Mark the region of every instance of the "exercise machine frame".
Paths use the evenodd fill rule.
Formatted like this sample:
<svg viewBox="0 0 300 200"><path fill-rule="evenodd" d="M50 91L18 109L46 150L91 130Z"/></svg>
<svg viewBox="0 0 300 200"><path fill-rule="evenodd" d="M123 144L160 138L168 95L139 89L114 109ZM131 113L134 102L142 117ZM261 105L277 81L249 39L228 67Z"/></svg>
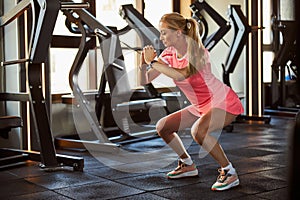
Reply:
<svg viewBox="0 0 300 200"><path fill-rule="evenodd" d="M40 146L40 152L27 150L9 149L1 149L2 155L8 155L8 157L1 159L1 165L8 165L19 161L32 160L41 162L40 166L45 169L52 170L59 169L64 166L71 166L75 170L82 171L84 166L84 159L81 157L70 156L61 154L57 154L54 146L48 111L43 93L42 69L44 64L48 58L49 46L51 42L52 36L58 13L62 9L78 9L78 4L74 3L68 3L66 4L57 0L24 0L20 2L12 9L0 18L0 27L3 27L13 21L21 15L27 10L31 8L33 20L32 24L32 32L29 49L29 58L22 59L14 61L6 61L2 62L2 66L20 63L26 61L28 65L28 72L29 94L28 92L29 99L32 109L32 114L34 123L38 137ZM79 8L89 6L81 4Z"/></svg>
<svg viewBox="0 0 300 200"><path fill-rule="evenodd" d="M121 143L127 142L124 140L135 141L139 141L145 135L154 135L155 129L149 130L143 130L136 132L125 132L128 130L124 130L123 137L118 138L112 138L107 135L103 125L98 122L101 114L102 103L105 99L105 93L106 83L108 82L110 90L110 93L116 93L121 95L123 97L118 96L110 97L111 105L116 105L116 107L112 108L112 112L117 112L124 109L126 105L130 109L140 107L136 105L144 104L143 102L147 103L146 108L148 105L157 106L161 102L165 102L164 100L150 97L148 94L146 99L133 99L127 96L131 94L125 94L127 83L120 88L115 77L111 76L116 68L117 71L125 71L124 60L120 41L118 35L126 32L127 28L119 30L115 28L102 25L92 14L85 10L81 9L72 11L68 10L64 10L64 15L67 17L66 22L67 27L71 32L82 35L79 50L76 56L69 74L69 83L74 95L75 99L87 120L91 128L91 132L96 136L96 140L85 140L83 134L81 139L72 139L61 137L56 139L56 144L62 148L84 148L104 152L118 152ZM96 97L97 102L96 107L96 115L94 108L91 107L88 100L81 89L78 83L78 76L89 50L95 47L95 39L98 39L104 64L101 76L99 91ZM123 98L128 98L126 102L117 102Z"/></svg>
<svg viewBox="0 0 300 200"><path fill-rule="evenodd" d="M223 38L227 33L230 30L231 26L221 15L217 12L205 1L202 1L198 0L196 1L190 5L190 8L193 14L192 17L197 20L198 23L207 23L201 12L204 11L214 20L219 27L218 30L213 33L206 38L205 36L203 39L203 43L206 48L210 51L212 50L219 41L223 39ZM203 35L207 35L209 33L207 33ZM209 30L204 30L207 31Z"/></svg>
<svg viewBox="0 0 300 200"><path fill-rule="evenodd" d="M292 20L278 20L274 16L272 27L274 38L275 57L274 58L271 66L272 68L272 73L271 88L272 92L271 99L271 105L269 109L266 109L266 113L267 112L284 116L295 116L297 112L298 112L300 108L292 107L287 107L286 104L287 91L286 88L286 74L285 70L289 61L297 67L296 56L296 32L295 30L296 26L296 22ZM278 44L279 38L279 33L283 34L282 35L282 44ZM293 70L296 76L296 79L299 79L298 69ZM296 80L294 84L297 84L297 80Z"/></svg>
<svg viewBox="0 0 300 200"><path fill-rule="evenodd" d="M234 38L230 48L230 50L226 59L225 64L222 64L223 72L223 82L229 86L230 87L231 87L230 80L230 74L232 74L233 73L244 47L248 40L248 36L251 32L256 31L261 27L251 26L249 26L247 21L240 7L240 5L230 5L229 10L229 17L234 29ZM240 115L237 117L237 121L241 122L246 121L261 121L267 124L269 124L271 119L271 117L266 115L261 116L253 115Z"/></svg>

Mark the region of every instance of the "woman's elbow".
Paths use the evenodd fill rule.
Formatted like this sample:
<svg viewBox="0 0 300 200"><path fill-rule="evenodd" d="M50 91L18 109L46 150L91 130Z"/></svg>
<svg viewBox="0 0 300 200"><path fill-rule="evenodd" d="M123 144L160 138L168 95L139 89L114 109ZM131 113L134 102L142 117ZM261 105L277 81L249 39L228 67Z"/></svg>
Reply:
<svg viewBox="0 0 300 200"><path fill-rule="evenodd" d="M173 77L173 80L176 81L181 81L185 80L185 77L183 76L177 76Z"/></svg>

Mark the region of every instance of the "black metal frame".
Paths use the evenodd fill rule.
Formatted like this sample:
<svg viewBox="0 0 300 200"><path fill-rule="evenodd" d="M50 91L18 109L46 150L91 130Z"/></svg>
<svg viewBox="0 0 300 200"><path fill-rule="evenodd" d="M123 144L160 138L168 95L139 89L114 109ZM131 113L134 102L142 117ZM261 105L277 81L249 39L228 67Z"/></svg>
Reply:
<svg viewBox="0 0 300 200"><path fill-rule="evenodd" d="M270 96L267 107L264 109L265 113L275 115L281 116L294 117L299 110L299 103L300 95L296 92L288 92L291 87L293 91L299 91L300 87L300 77L299 79L300 70L298 58L299 58L297 54L300 50L296 48L300 46L296 44L297 38L297 34L296 30L298 27L297 20L281 20L280 0L271 1L272 11L271 25L272 31L272 43L269 45L265 45L265 51L270 51L274 52L275 56L271 65L272 69L271 73L271 83L268 87L270 91ZM295 75L292 80L287 83L285 75L285 69L292 70ZM288 104L287 99L291 97L295 104L294 105ZM297 4L297 1L294 1L295 5Z"/></svg>
<svg viewBox="0 0 300 200"><path fill-rule="evenodd" d="M6 154L10 157L1 160L1 165L5 165L16 161L13 157L20 157L24 160L28 159L37 161L41 161L41 167L48 169L55 169L64 165L73 167L74 170L82 171L84 166L84 160L80 157L69 156L57 154L54 146L49 117L49 112L47 109L45 99L43 93L42 68L48 57L49 46L51 42L52 36L58 13L60 11L62 4L59 0L42 0L36 1L24 0L19 3L10 11L5 15L0 18L0 27L3 27L20 16L26 10L30 8L32 9L33 21L32 35L30 43L30 55L28 65L28 79L30 91L28 95L31 105L33 118L38 136L40 147L40 152L29 151L8 149L1 149L1 153ZM14 62L16 63L20 63L24 61L22 59ZM6 62L1 62L4 64L10 64ZM39 15L35 16L36 12Z"/></svg>
<svg viewBox="0 0 300 200"><path fill-rule="evenodd" d="M277 33L277 31L282 33L283 39L282 43L279 47L278 51L275 52L275 56L272 65L272 81L271 85L272 89L272 101L271 108L285 107L286 105L286 86L285 75L286 75L285 71L287 62L290 61L296 62L295 57L296 59L296 36L297 32L295 31L296 25L296 21L279 20L275 20L273 26L273 31ZM278 81L280 84L280 94L278 94ZM280 73L280 78L279 76Z"/></svg>
<svg viewBox="0 0 300 200"><path fill-rule="evenodd" d="M74 18L71 12L67 10L63 13L67 17L67 21L71 23L75 23L77 27L68 26L70 31L76 33L82 33L81 40L78 52L76 56L69 74L69 84L73 91L73 94L79 103L82 110L88 121L93 132L99 141L98 145L103 147L104 151L106 149L111 150L115 149L120 146L112 143L108 138L100 126L97 117L93 115L94 111L87 103L88 101L81 90L78 84L78 75L81 69L83 63L90 49L94 48L95 41L96 37L100 38L100 42L105 41L101 47L104 53L103 57L104 61L106 67L110 65L115 59L115 54L105 54L105 52L111 52L106 49L118 49L115 39L114 34L111 30L99 23L93 15L87 11L82 9L83 10L77 10L75 11L79 18ZM83 141L72 141L78 143L83 143ZM86 140L85 143L89 143ZM104 47L104 45L108 45Z"/></svg>
<svg viewBox="0 0 300 200"><path fill-rule="evenodd" d="M125 20L128 24L129 29L131 29L135 30L138 34L141 41L142 42L141 47L148 45L152 45L155 49L158 55L166 48L160 40L160 34L158 30L146 19L145 19L143 15L134 8L132 4L128 4L126 5L122 5L119 11L120 16ZM146 90L149 94L151 96L154 98L156 97L160 97L160 95L152 84L153 83L150 83L144 86Z"/></svg>
<svg viewBox="0 0 300 200"><path fill-rule="evenodd" d="M127 97L130 95L130 91L126 91L131 87L126 87L122 81L121 87L116 85L117 80L111 75L116 73L114 70L126 72L124 64L124 60L120 41L118 35L127 32L128 28L117 30L112 27L107 27L101 24L92 14L82 8L81 10L70 11L68 10L63 11L65 16L67 17L66 24L71 33L81 33L81 41L78 52L73 63L69 76L69 83L73 91L73 93L81 110L86 118L91 128L92 133L96 136L97 141L93 140L77 139L72 139L61 137L56 139L56 143L63 148L77 148L83 148L87 145L94 145L92 148L98 151L104 151L113 152L118 150L120 146L119 143L129 139L132 141L132 139L136 140L135 133L129 132L131 133L124 132L123 137L116 139L115 138L111 139L106 133L99 121L102 105L105 100L105 93L106 83L108 83L112 94L113 93L117 95L110 98L110 100L113 111L118 112L118 104L121 103L124 105L124 95L130 109L131 101L136 106L138 102L134 102L135 98ZM89 104L89 102L78 84L78 75L81 69L82 64L90 49L95 48L93 45L96 38L99 39L104 65L98 95L97 93L96 113L98 116L94 115L94 111ZM141 103L143 104L151 101L148 95L146 99L142 99ZM153 128L152 131L144 131L145 135L153 134ZM144 133L138 132L139 138ZM118 144L111 142L117 140ZM76 17L73 16L74 12L76 13Z"/></svg>
<svg viewBox="0 0 300 200"><path fill-rule="evenodd" d="M130 28L136 30L140 37L142 44L141 43L142 46L149 45L153 45L158 55L165 49L165 47L159 38L160 38L160 34L158 30L146 19L144 18L142 14L135 9L132 4L128 4L126 5L122 5L119 11L120 16L127 22Z"/></svg>
<svg viewBox="0 0 300 200"><path fill-rule="evenodd" d="M196 1L190 5L190 9L192 10L193 15L192 17L201 23L203 16L200 12L204 11L216 22L219 27L219 29L207 37L207 39L205 36L203 43L206 48L210 51L214 48L217 43L223 38L230 29L231 27L229 23L217 12L205 1L198 1L199 0Z"/></svg>
<svg viewBox="0 0 300 200"><path fill-rule="evenodd" d="M247 43L248 39L248 35L254 31L258 31L256 30L260 27L253 27L249 26L247 20L242 11L240 7L240 5L230 5L229 10L229 16L230 20L233 25L234 29L234 38L229 52L226 60L225 64L222 65L223 69L223 79L224 83L231 87L230 80L230 74L233 73L244 47ZM270 116L246 115L239 115L237 119L237 121L241 122L244 121L263 121L263 122L268 124L270 122L271 118Z"/></svg>
<svg viewBox="0 0 300 200"><path fill-rule="evenodd" d="M248 40L248 34L251 33L251 28L248 24L248 23L241 10L240 5L230 5L229 10L229 15L230 21L234 28L234 32L233 41L230 50L226 59L225 64L222 64L223 70L223 79L224 83L231 87L230 80L230 73L233 73L237 63L239 59L243 49Z"/></svg>

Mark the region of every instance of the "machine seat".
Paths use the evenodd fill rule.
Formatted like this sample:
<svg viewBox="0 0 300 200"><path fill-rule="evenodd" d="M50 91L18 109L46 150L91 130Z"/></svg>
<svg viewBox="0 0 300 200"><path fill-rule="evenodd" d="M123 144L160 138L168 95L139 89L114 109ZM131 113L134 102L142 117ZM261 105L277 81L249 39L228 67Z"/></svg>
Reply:
<svg viewBox="0 0 300 200"><path fill-rule="evenodd" d="M166 107L166 101L160 98L155 98L153 99L135 100L134 101L124 102L120 103L116 105L116 111L124 111L128 110L128 109L132 111L137 110L147 110L152 107Z"/></svg>

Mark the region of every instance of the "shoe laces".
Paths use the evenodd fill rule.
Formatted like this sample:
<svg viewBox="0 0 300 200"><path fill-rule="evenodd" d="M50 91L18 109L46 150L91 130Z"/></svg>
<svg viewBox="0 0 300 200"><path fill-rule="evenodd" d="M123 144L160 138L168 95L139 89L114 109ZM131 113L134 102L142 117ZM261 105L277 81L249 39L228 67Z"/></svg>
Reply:
<svg viewBox="0 0 300 200"><path fill-rule="evenodd" d="M223 183L226 179L228 176L228 174L229 170L224 170L220 168L219 170L218 168L218 171L220 174L217 179L217 181Z"/></svg>
<svg viewBox="0 0 300 200"><path fill-rule="evenodd" d="M176 169L174 170L177 171L187 166L187 164L186 164L180 160L178 160L178 165Z"/></svg>

